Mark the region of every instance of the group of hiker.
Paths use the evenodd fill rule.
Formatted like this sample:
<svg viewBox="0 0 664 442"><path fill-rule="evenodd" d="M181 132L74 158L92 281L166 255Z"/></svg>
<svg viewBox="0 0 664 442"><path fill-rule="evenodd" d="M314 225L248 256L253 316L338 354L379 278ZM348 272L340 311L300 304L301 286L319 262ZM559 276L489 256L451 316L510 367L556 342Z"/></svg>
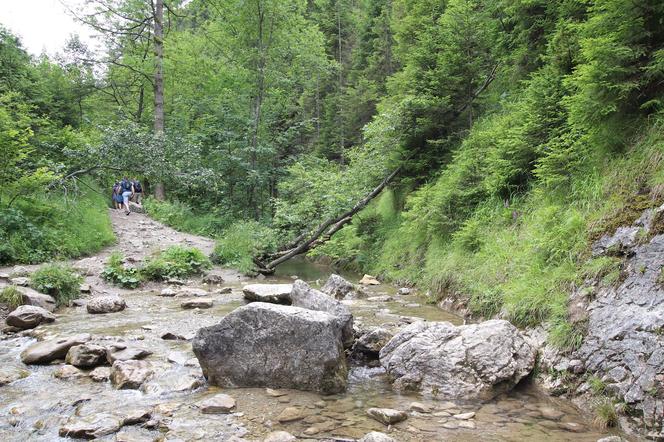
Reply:
<svg viewBox="0 0 664 442"><path fill-rule="evenodd" d="M141 200L143 193L142 187L139 181L135 178L129 180L126 176L120 181L115 182L112 192L113 207L118 210L125 210L126 215L130 215L131 211L129 205L130 201L134 202L139 205L141 204Z"/></svg>

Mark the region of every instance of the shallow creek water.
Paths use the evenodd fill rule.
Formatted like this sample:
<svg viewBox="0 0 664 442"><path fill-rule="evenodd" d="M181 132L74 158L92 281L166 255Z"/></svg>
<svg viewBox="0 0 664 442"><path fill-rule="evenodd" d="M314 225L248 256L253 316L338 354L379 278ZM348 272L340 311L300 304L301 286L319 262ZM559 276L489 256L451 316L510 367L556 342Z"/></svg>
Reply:
<svg viewBox="0 0 664 442"><path fill-rule="evenodd" d="M252 282L290 282L294 274L314 285L324 282L331 270L327 267L300 261L289 264L273 277L261 281L249 280L229 271L223 286L232 288L232 294L213 294L214 307L207 310L184 310L179 307L183 299L156 296L164 285L153 284L140 291L117 290L127 299L128 309L115 314L89 315L82 306L59 310L56 323L40 326L27 336L3 337L0 341L0 366L5 370L25 370L26 377L0 388L0 441L59 440L58 429L69 419L102 418L107 415L124 416L139 408L151 410L155 425L151 429L138 425L123 427L119 433L107 436L103 440L141 441L146 440L222 441L240 437L246 440L262 440L270 431L285 430L304 440L354 440L373 430L386 432L399 441L465 441L488 440L521 441L595 441L606 434L594 430L587 415L567 401L548 397L532 385L526 384L490 402L449 402L442 398L435 399L394 393L382 369L359 366L351 366L347 393L329 396L284 389L285 396L273 397L262 388L221 389L201 383L201 373L188 341L160 339L163 330L186 336L192 334L199 328L217 323L223 316L244 303L241 292L243 285ZM120 339L153 352L148 358L156 374L139 390L116 390L107 382L96 383L86 376L64 379L55 378L54 373L62 364L26 367L20 361L20 352L36 340L85 332L112 340ZM392 301L347 301L358 323L372 325L421 319L461 323L459 318L426 303L421 294L399 296L393 287L382 285L368 289L376 295L389 294ZM388 428L366 416L365 410L371 406L407 410L413 400L431 406L432 413L411 412L407 420ZM221 390L237 400L237 413L226 415L202 414L195 404ZM276 418L285 407L298 407L304 418L288 423L279 423ZM473 410L476 414L472 420L462 422L448 415ZM195 280L192 285L209 289ZM357 281L357 275L347 275L350 280Z"/></svg>

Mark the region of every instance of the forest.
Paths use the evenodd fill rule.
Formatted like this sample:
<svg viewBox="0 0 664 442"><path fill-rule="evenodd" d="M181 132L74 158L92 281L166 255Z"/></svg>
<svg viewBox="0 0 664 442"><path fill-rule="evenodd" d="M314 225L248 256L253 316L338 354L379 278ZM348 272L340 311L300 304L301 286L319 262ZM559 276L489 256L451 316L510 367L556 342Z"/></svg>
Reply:
<svg viewBox="0 0 664 442"><path fill-rule="evenodd" d="M661 205L664 197L664 2L650 0L93 0L70 10L75 17L100 33L103 51L95 51L74 35L57 56L30 56L9 29L0 31L0 264L33 263L88 255L115 241L107 213L113 181L123 174L140 178L150 196L145 204L150 216L177 229L218 239L213 259L251 274L260 262L314 232L320 224L345 214L382 182L385 186L331 235L307 250L309 259L326 261L428 291L432 302L449 297L463 301L476 318L502 317L519 326L547 325L551 343L567 350L580 345L584 326L568 321L568 295L587 277L598 277L610 283L620 279L619 261L610 257L592 258L591 242L638 218L644 209Z"/></svg>

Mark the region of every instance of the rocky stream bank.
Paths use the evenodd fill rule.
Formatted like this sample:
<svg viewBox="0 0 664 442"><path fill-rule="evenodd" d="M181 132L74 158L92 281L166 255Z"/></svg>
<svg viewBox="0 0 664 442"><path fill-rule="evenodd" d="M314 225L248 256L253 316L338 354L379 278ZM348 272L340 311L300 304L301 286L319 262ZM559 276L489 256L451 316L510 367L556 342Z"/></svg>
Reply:
<svg viewBox="0 0 664 442"><path fill-rule="evenodd" d="M393 288L368 279L360 286L357 275L330 276L329 269L304 262L291 264L269 279L249 279L231 270L216 268L204 277L168 283L149 283L134 291L113 287L99 277L107 257L115 250L121 251L129 262L140 262L154 251L172 244L187 244L210 254L214 243L209 239L178 233L142 215L133 214L130 226L125 216L111 214L120 243L104 253L72 263L86 277L80 301L56 310L46 297L24 288L32 307L16 313L0 338L0 440L15 441L78 438L124 441L176 441L203 440L254 441L324 440L337 441L507 440L596 441L604 437L622 438L594 428L591 416L568 400L549 396L530 381L537 351L535 344L507 322L499 320L463 325L462 319L425 302L425 298L413 290ZM0 269L0 285L26 283L20 279L35 269L29 267Z"/></svg>

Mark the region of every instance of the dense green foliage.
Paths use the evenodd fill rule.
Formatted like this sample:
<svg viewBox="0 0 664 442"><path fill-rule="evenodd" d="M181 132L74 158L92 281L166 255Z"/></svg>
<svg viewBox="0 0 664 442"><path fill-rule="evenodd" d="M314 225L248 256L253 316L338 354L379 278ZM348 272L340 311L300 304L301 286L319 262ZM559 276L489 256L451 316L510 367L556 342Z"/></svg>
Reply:
<svg viewBox="0 0 664 442"><path fill-rule="evenodd" d="M53 297L59 306L65 305L71 300L78 298L80 294L80 288L83 278L74 271L71 267L60 264L48 264L41 267L30 276L30 285L36 290L49 295Z"/></svg>
<svg viewBox="0 0 664 442"><path fill-rule="evenodd" d="M221 264L236 268L245 273L252 273L255 266L251 258L266 253L274 252L278 245L278 233L275 231L255 221L237 222L224 230L222 235L216 245L212 257L215 262Z"/></svg>
<svg viewBox="0 0 664 442"><path fill-rule="evenodd" d="M100 276L107 281L111 282L124 288L133 289L138 287L142 280L142 276L138 269L133 267L125 266L123 261L124 259L121 253L116 251L111 254Z"/></svg>
<svg viewBox="0 0 664 442"><path fill-rule="evenodd" d="M17 287L13 286L8 286L0 290L0 303L7 305L12 310L23 304L23 296L21 292Z"/></svg>

